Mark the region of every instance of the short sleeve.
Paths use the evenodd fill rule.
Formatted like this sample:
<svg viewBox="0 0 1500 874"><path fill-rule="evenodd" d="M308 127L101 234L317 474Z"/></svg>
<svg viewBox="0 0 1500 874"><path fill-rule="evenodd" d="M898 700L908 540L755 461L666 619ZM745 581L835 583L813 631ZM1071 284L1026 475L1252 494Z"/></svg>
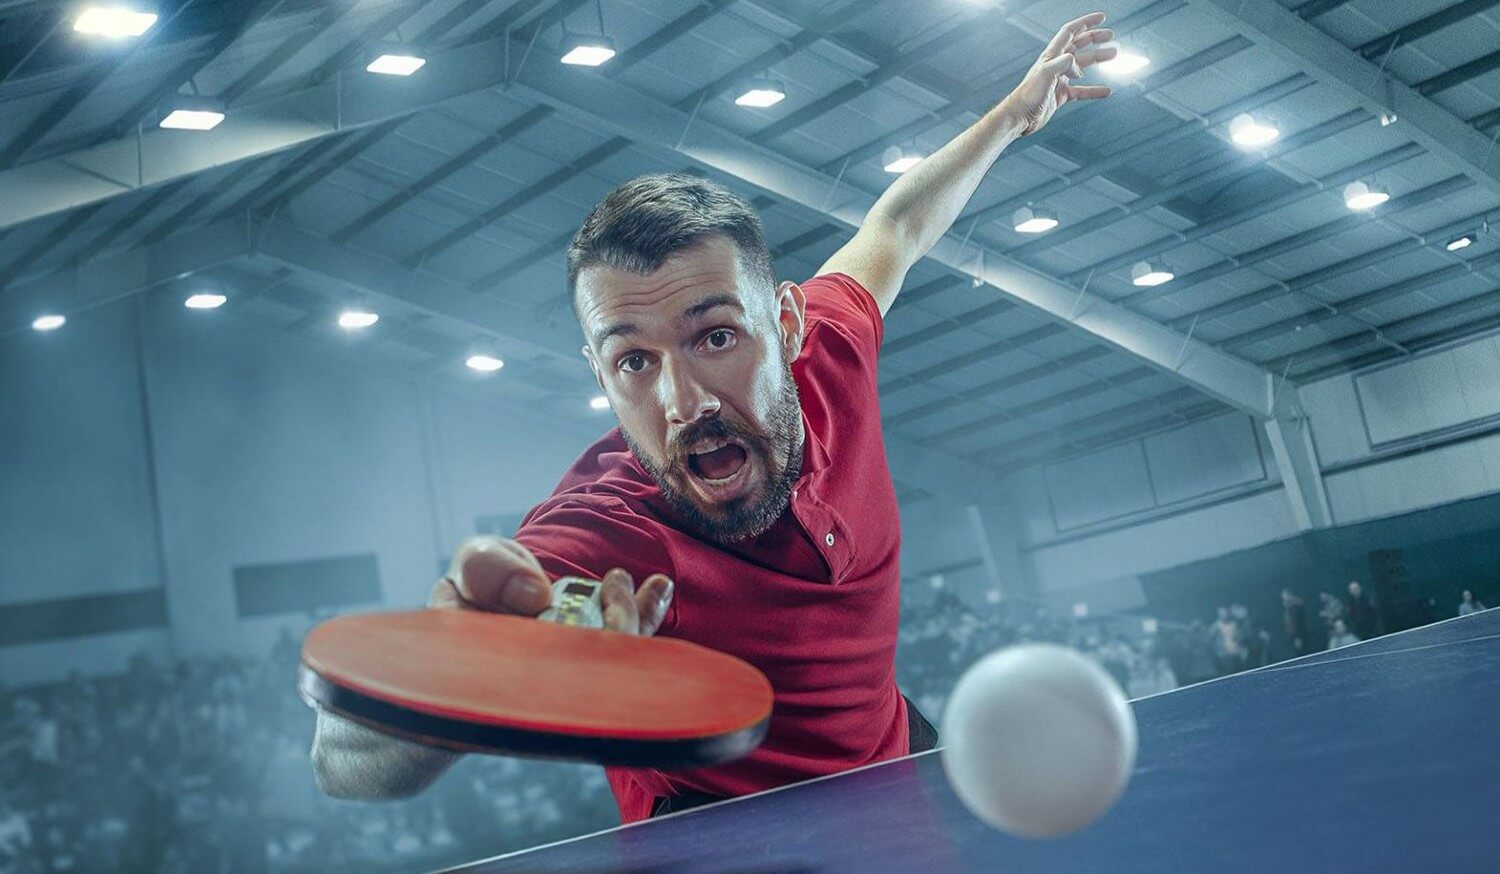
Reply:
<svg viewBox="0 0 1500 874"><path fill-rule="evenodd" d="M874 297L857 281L843 273L831 273L815 277L802 284L807 300L809 317L819 318L837 325L844 334L860 345L871 358L877 357L883 341L883 318Z"/></svg>
<svg viewBox="0 0 1500 874"><path fill-rule="evenodd" d="M514 538L535 555L545 571L554 578L571 575L599 579L614 566L624 568L638 584L653 573L663 573L675 580L676 574L668 552L647 521L617 498L596 496L589 500L567 499L542 504L527 515Z"/></svg>

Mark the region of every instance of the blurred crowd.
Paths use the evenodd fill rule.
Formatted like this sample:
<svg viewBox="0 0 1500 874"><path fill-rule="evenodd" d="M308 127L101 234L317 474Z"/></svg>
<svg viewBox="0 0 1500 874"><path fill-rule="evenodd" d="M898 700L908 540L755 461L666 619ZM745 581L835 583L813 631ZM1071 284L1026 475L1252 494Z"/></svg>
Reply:
<svg viewBox="0 0 1500 874"><path fill-rule="evenodd" d="M602 771L597 768L472 756L417 799L379 803L336 801L320 795L307 757L315 718L293 691L298 646L286 636L269 660L222 659L183 661L168 669L139 657L120 675L87 678L75 675L54 686L0 692L0 874L125 871L176 874L426 870L505 852L612 825L618 820Z"/></svg>
<svg viewBox="0 0 1500 874"><path fill-rule="evenodd" d="M192 660L165 667L138 656L119 675L70 678L53 686L0 691L0 874L129 871L205 874L424 870L468 861L612 826L618 817L600 768L470 756L420 797L396 802L361 803L327 799L315 787L308 756L315 717L293 691L298 644L286 634L268 658ZM1024 642L1049 642L1071 646L1095 658L1133 699L1380 633L1387 622L1383 609L1355 584L1344 598L1323 593L1316 614L1291 591L1283 592L1280 629L1261 623L1241 604L1225 605L1212 623L1172 624L1137 615L1060 615L1041 606L1006 601L975 609L948 590L904 605L897 660L898 683L930 720L939 721L946 697L964 668L997 647ZM1485 608L1466 591L1460 614Z"/></svg>
<svg viewBox="0 0 1500 874"><path fill-rule="evenodd" d="M938 588L931 600L904 603L897 658L897 683L926 716L937 723L947 696L964 669L986 654L998 648L1023 643L1052 643L1074 648L1094 658L1133 699L1177 688L1181 671L1173 664L1176 633L1154 619L1135 615L1062 615L1041 605L1013 601L993 604L977 611L948 589Z"/></svg>

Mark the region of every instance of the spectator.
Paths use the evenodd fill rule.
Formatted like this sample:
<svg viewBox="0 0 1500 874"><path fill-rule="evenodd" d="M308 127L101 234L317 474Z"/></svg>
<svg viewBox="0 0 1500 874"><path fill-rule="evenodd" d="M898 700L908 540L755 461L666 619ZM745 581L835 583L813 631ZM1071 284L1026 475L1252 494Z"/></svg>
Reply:
<svg viewBox="0 0 1500 874"><path fill-rule="evenodd" d="M1471 590L1465 589L1462 593L1462 600L1458 607L1457 616L1463 616L1468 615L1488 608L1475 598Z"/></svg>
<svg viewBox="0 0 1500 874"><path fill-rule="evenodd" d="M1381 633L1381 623L1377 607L1373 599L1363 592L1361 585L1358 581L1352 581L1348 584L1347 615L1349 629L1361 640L1368 640Z"/></svg>
<svg viewBox="0 0 1500 874"><path fill-rule="evenodd" d="M1331 650L1359 642L1361 639L1349 631L1345 624L1344 620L1340 619L1335 621L1329 637L1328 649Z"/></svg>
<svg viewBox="0 0 1500 874"><path fill-rule="evenodd" d="M1230 608L1221 606L1218 611L1218 617L1211 630L1214 655L1218 672L1221 676L1237 672L1244 667L1246 655L1241 636L1242 626L1235 620Z"/></svg>
<svg viewBox="0 0 1500 874"><path fill-rule="evenodd" d="M1337 599L1329 593L1325 591L1319 593L1320 605L1319 615L1324 621L1326 630L1331 631L1335 622L1345 617L1345 608L1343 602Z"/></svg>
<svg viewBox="0 0 1500 874"><path fill-rule="evenodd" d="M1300 656L1308 652L1308 632L1307 611L1304 601L1287 589L1282 589L1281 596L1283 611L1283 626L1294 656Z"/></svg>

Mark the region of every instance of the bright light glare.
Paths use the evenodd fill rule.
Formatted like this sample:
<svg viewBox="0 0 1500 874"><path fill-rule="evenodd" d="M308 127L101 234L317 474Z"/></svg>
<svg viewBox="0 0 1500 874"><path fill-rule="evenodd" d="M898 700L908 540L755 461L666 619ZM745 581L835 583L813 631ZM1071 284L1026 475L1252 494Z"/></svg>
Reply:
<svg viewBox="0 0 1500 874"><path fill-rule="evenodd" d="M502 360L492 356L481 354L476 354L469 357L466 361L466 366L473 370L484 373L488 373L497 371L502 368L504 364Z"/></svg>
<svg viewBox="0 0 1500 874"><path fill-rule="evenodd" d="M366 68L368 72L385 75L404 76L410 76L424 66L426 62L424 58L409 55L383 54L370 63Z"/></svg>
<svg viewBox="0 0 1500 874"><path fill-rule="evenodd" d="M227 302L227 297L222 294L205 292L193 294L185 300L184 304L187 308L203 310L218 308Z"/></svg>
<svg viewBox="0 0 1500 874"><path fill-rule="evenodd" d="M593 397L590 401L590 407L594 410L604 410L609 408L610 404L608 398L603 395Z"/></svg>
<svg viewBox="0 0 1500 874"><path fill-rule="evenodd" d="M1255 148L1267 145L1277 140L1280 135L1279 129L1270 123L1261 121L1254 116L1247 113L1238 115L1231 121L1230 128L1231 140L1237 145L1247 148Z"/></svg>
<svg viewBox="0 0 1500 874"><path fill-rule="evenodd" d="M65 316L54 314L49 314L38 317L33 321L32 326L34 330L43 332L55 330L62 327L66 322Z"/></svg>
<svg viewBox="0 0 1500 874"><path fill-rule="evenodd" d="M1048 217L1036 217L1015 225L1015 230L1020 233L1032 234L1041 233L1055 228L1059 223L1057 219Z"/></svg>
<svg viewBox="0 0 1500 874"><path fill-rule="evenodd" d="M1390 199L1390 194L1382 189L1361 181L1357 181L1345 186L1344 195L1346 205L1350 210L1363 211L1369 210L1384 203Z"/></svg>
<svg viewBox="0 0 1500 874"><path fill-rule="evenodd" d="M160 128L169 129L200 131L208 131L218 126L225 118L224 113L210 110L197 110L175 109L160 122Z"/></svg>
<svg viewBox="0 0 1500 874"><path fill-rule="evenodd" d="M748 90L735 99L736 105L755 108L764 108L772 106L782 101L786 95L782 90L768 87L757 87Z"/></svg>
<svg viewBox="0 0 1500 874"><path fill-rule="evenodd" d="M338 321L340 327L348 330L368 328L379 322L379 315L372 312L353 310L347 310L340 314Z"/></svg>
<svg viewBox="0 0 1500 874"><path fill-rule="evenodd" d="M137 37L142 35L156 23L158 17L155 13L140 12L122 7L86 7L74 22L74 30L79 33L114 38Z"/></svg>
<svg viewBox="0 0 1500 874"><path fill-rule="evenodd" d="M576 36L571 38L568 49L560 59L562 63L581 66L598 66L610 60L616 53L611 41L603 37Z"/></svg>
<svg viewBox="0 0 1500 874"><path fill-rule="evenodd" d="M1175 278L1175 274L1163 264L1149 261L1143 261L1135 264L1132 269L1132 283L1139 287L1155 287L1169 282Z"/></svg>
<svg viewBox="0 0 1500 874"><path fill-rule="evenodd" d="M1120 49L1115 57L1109 60L1100 62L1096 66L1104 74L1111 77L1120 78L1127 77L1138 72L1150 64L1150 59L1143 55L1124 49Z"/></svg>
<svg viewBox="0 0 1500 874"><path fill-rule="evenodd" d="M1475 242L1475 238L1471 235L1467 234L1458 237L1450 241L1446 244L1445 249L1450 252L1455 252L1469 247Z"/></svg>
<svg viewBox="0 0 1500 874"><path fill-rule="evenodd" d="M1017 209L1013 215L1013 227L1018 233L1029 234L1036 234L1045 232L1058 226L1059 220L1055 212L1049 209L1027 205Z"/></svg>

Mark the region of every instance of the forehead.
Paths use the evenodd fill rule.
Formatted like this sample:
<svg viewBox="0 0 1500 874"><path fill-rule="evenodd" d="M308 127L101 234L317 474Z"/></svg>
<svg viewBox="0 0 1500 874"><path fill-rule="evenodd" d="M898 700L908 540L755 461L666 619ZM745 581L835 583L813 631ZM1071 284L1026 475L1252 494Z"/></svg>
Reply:
<svg viewBox="0 0 1500 874"><path fill-rule="evenodd" d="M577 278L577 311L584 333L592 340L611 328L627 323L643 330L669 323L680 318L696 304L710 298L732 298L745 312L754 312L759 304L758 287L743 270L737 246L727 237L712 237L669 255L655 271L644 275L606 265L594 265L582 271Z"/></svg>

